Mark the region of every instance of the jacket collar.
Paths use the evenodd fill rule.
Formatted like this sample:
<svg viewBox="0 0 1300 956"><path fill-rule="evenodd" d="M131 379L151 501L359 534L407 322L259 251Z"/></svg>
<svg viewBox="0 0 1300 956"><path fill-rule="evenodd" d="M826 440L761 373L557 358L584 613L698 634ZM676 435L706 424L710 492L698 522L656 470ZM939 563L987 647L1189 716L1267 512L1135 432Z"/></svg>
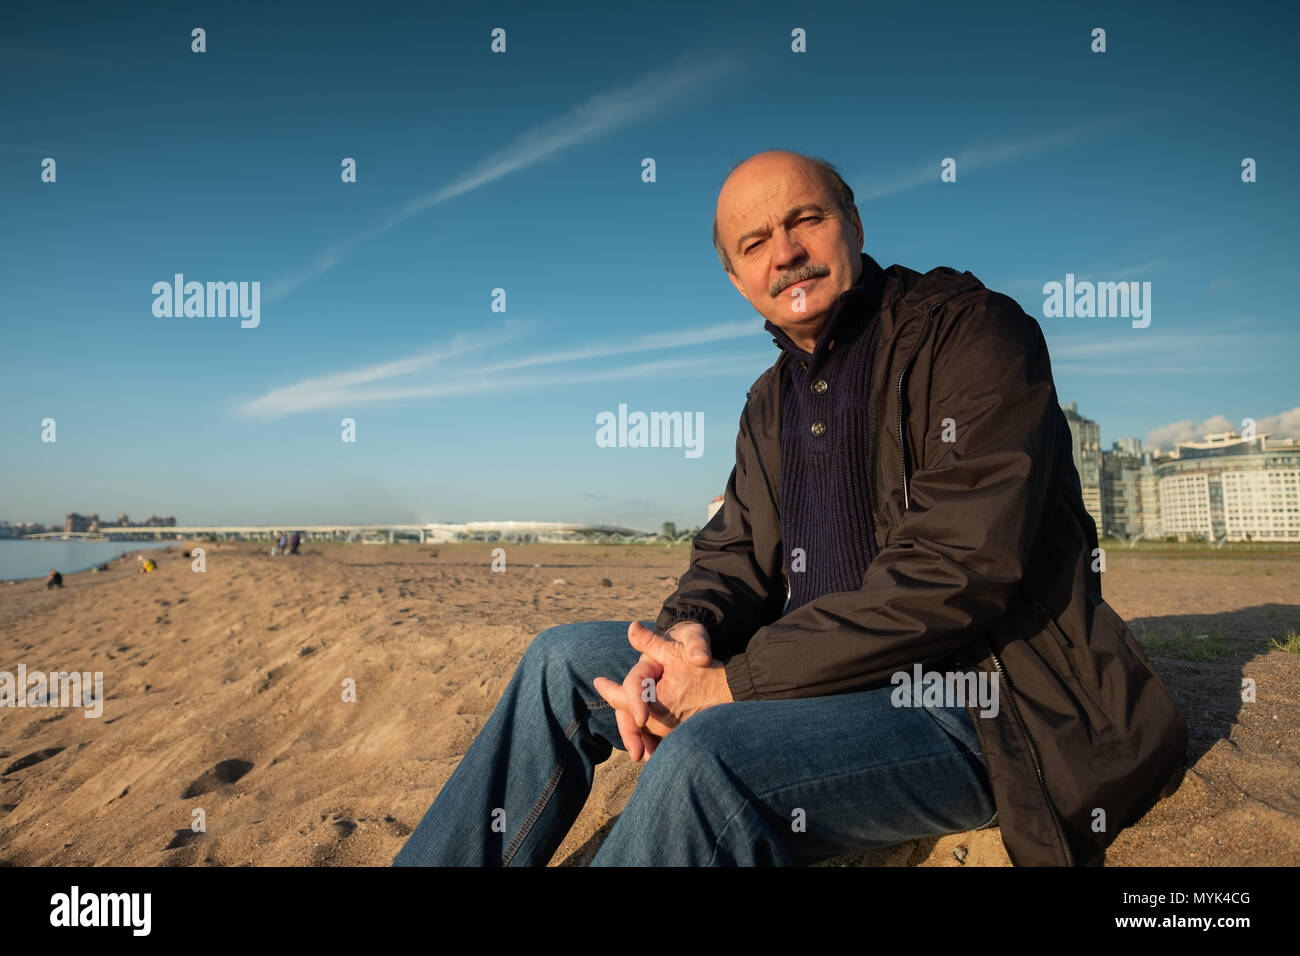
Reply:
<svg viewBox="0 0 1300 956"><path fill-rule="evenodd" d="M840 295L832 306L830 316L815 344L809 364L815 367L820 363L838 337L868 321L878 309L885 280L884 272L875 260L865 253L859 253L862 263L860 275L854 285ZM773 343L794 359L807 359L809 353L798 346L783 329L768 319L764 327L773 337Z"/></svg>

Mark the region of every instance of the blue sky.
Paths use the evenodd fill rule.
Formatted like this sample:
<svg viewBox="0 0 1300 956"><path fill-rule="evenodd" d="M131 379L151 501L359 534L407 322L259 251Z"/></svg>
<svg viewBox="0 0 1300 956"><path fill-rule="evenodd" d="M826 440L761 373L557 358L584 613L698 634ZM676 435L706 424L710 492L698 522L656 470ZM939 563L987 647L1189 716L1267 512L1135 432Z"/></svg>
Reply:
<svg viewBox="0 0 1300 956"><path fill-rule="evenodd" d="M758 316L726 280L709 241L716 193L729 166L765 148L789 148L834 161L857 194L869 253L884 266L967 268L1040 319L1052 352L1059 395L1100 423L1104 448L1125 435L1170 439L1253 417L1280 433L1300 434L1296 374L1298 71L1289 46L1300 20L1294 4L1177 4L1140 12L1115 4L767 4L570 6L566 16L518 3L458 7L306 4L48 5L6 11L0 49L0 207L3 211L0 519L56 521L69 511L173 513L183 523L291 523L522 519L695 526L728 478L745 389L778 355ZM233 318L155 318L151 287L180 271L188 280L261 282L260 326L246 330ZM1042 285L1065 277L1152 282L1152 320L1044 318ZM596 415L628 409L703 412L704 450L597 447ZM1107 53L1089 52L1091 28L1107 29ZM957 183L938 181L943 157L957 158ZM357 183L340 182L342 158L357 159ZM792 28L806 29L808 53L790 52ZM1241 183L1242 157L1257 160L1258 182ZM207 30L207 53L190 52L194 26ZM489 51L493 27L506 29L506 53ZM57 182L39 180L45 156L57 160ZM356 419L356 443L340 441L342 418ZM642 158L655 158L657 182L641 182ZM57 442L40 442L45 417L56 419ZM506 312L491 311L494 288L506 289Z"/></svg>

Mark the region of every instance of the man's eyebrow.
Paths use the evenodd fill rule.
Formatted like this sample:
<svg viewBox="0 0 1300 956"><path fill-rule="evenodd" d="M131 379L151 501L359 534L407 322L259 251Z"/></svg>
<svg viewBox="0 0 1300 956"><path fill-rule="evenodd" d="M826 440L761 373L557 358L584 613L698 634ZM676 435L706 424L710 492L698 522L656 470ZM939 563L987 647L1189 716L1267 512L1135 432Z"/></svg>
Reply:
<svg viewBox="0 0 1300 956"><path fill-rule="evenodd" d="M806 211L814 211L824 216L825 212L824 207L816 203L806 203L791 208L783 215L783 221L787 222L800 213ZM740 236L736 243L736 252L740 251L742 246L748 239L765 234L766 226L751 230Z"/></svg>

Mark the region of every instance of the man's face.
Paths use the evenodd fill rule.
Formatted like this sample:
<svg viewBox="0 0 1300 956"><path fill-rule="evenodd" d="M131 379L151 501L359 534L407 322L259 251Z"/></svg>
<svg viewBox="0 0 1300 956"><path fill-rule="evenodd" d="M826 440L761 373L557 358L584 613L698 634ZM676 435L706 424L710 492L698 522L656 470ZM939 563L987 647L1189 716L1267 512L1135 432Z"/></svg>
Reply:
<svg viewBox="0 0 1300 956"><path fill-rule="evenodd" d="M749 159L733 172L720 191L717 209L719 235L732 264L731 280L739 292L766 318L785 331L797 345L811 352L838 296L853 286L861 271L862 226L855 207L850 216L840 209L818 171L796 157L778 153L765 153ZM794 289L803 289L802 304Z"/></svg>

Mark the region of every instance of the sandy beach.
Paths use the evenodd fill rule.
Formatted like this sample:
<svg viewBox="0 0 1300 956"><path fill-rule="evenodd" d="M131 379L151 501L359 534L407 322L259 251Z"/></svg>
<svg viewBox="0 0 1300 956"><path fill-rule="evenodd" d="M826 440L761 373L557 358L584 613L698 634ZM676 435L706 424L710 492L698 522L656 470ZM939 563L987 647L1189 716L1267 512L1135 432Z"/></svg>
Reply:
<svg viewBox="0 0 1300 956"><path fill-rule="evenodd" d="M195 573L180 546L153 554L159 570L140 575L135 557L110 563L109 572L66 574L64 589L47 591L42 580L0 584L0 669L103 671L106 702L97 720L73 708L0 708L0 862L11 865L388 865L490 713L525 648L540 630L574 620L653 619L688 562L688 547L506 544L507 572L491 571L491 545L305 545L300 556L271 557L265 545L206 543L206 571ZM1165 555L1113 553L1105 578L1106 597L1142 640L1160 641L1165 652L1147 650L1190 724L1189 771L1180 789L1119 837L1106 856L1107 866L1300 864L1300 655L1269 646L1300 626L1300 555ZM592 797L551 865L581 865L589 860L635 787L639 767L618 750L597 772ZM878 865L1010 865L996 829L921 841L833 862ZM1241 702L1242 677L1255 680L1256 702ZM206 814L206 833L189 829L196 807ZM357 702L343 702L342 683L354 679Z"/></svg>

